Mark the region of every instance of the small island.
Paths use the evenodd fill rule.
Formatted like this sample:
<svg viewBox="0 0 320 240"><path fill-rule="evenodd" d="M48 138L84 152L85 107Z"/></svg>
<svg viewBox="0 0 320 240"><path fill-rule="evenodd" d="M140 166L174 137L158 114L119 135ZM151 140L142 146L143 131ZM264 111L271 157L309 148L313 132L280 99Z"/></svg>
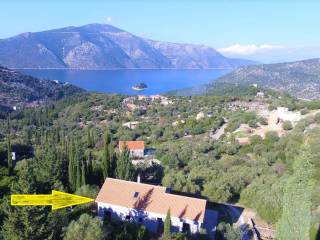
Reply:
<svg viewBox="0 0 320 240"><path fill-rule="evenodd" d="M140 83L135 85L131 88L134 90L139 91L147 89L149 87L144 83Z"/></svg>

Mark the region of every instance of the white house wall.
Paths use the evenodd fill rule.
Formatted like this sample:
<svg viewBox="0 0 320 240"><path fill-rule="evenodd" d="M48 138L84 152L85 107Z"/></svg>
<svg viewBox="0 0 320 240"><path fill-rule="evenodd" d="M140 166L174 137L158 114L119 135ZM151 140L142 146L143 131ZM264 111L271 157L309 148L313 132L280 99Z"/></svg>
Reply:
<svg viewBox="0 0 320 240"><path fill-rule="evenodd" d="M140 149L142 150L130 150L130 156L135 157L143 157L144 155L144 150Z"/></svg>
<svg viewBox="0 0 320 240"><path fill-rule="evenodd" d="M114 218L118 218L122 220L126 220L126 216L130 215L130 219L138 223L139 223L139 218L143 218L142 224L143 224L152 232L157 232L158 223L157 218L161 218L164 223L166 215L161 214L157 213L142 211L134 209L127 208L121 206L98 202L98 215L103 218L105 210L111 212L111 216ZM190 229L191 233L196 233L200 231L201 224L191 220L186 220L171 216L171 220L173 231L182 231L183 225L184 222L190 225Z"/></svg>

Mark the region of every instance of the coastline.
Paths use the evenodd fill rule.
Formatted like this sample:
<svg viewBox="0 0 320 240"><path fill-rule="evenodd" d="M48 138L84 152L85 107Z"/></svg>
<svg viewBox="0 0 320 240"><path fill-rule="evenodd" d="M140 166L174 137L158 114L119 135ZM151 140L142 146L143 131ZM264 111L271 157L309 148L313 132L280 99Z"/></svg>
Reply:
<svg viewBox="0 0 320 240"><path fill-rule="evenodd" d="M97 68L95 69L91 68L85 69L87 68L16 68L8 67L9 69L16 70L63 70L82 71L106 71L110 70L110 71L129 70L203 70L233 70L236 68L102 68Z"/></svg>
<svg viewBox="0 0 320 240"><path fill-rule="evenodd" d="M142 91L147 89L149 88L138 88L132 87L132 90L137 91Z"/></svg>

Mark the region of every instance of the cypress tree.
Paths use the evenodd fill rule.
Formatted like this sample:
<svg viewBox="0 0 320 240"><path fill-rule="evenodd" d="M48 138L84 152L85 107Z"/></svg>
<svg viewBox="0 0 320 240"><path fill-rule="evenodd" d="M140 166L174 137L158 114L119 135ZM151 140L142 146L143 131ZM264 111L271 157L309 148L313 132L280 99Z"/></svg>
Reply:
<svg viewBox="0 0 320 240"><path fill-rule="evenodd" d="M78 162L76 168L76 190L80 188L81 186L81 173L80 166L80 162Z"/></svg>
<svg viewBox="0 0 320 240"><path fill-rule="evenodd" d="M116 165L116 156L114 150L114 148L112 144L109 144L109 151L110 167L110 173L109 171L110 177L115 177Z"/></svg>
<svg viewBox="0 0 320 240"><path fill-rule="evenodd" d="M46 129L44 135L45 133L45 140L44 141L46 145L48 142L48 140L49 136L47 135L49 135L47 130Z"/></svg>
<svg viewBox="0 0 320 240"><path fill-rule="evenodd" d="M60 129L61 128L57 127L54 132L54 139L55 143L60 143Z"/></svg>
<svg viewBox="0 0 320 240"><path fill-rule="evenodd" d="M74 172L75 174L73 178L75 189L77 189L81 187L81 164L82 160L80 150L81 150L78 143L77 142L76 147L74 161Z"/></svg>
<svg viewBox="0 0 320 240"><path fill-rule="evenodd" d="M68 163L68 178L70 187L74 190L75 188L75 173L74 168L75 170L75 163L74 165L75 160L74 151L74 147L72 139L71 138L69 146Z"/></svg>
<svg viewBox="0 0 320 240"><path fill-rule="evenodd" d="M96 132L94 128L92 128L90 132L90 138L92 147L94 147L96 140Z"/></svg>
<svg viewBox="0 0 320 240"><path fill-rule="evenodd" d="M133 176L133 170L132 165L129 158L129 152L127 148L125 147L120 154L120 156L117 162L117 178L125 180L132 180Z"/></svg>
<svg viewBox="0 0 320 240"><path fill-rule="evenodd" d="M309 151L302 151L296 158L293 165L293 174L288 177L286 185L284 186L283 205L282 215L277 224L277 239L281 240L286 239L295 240L306 239L310 239L310 227L312 219L312 192L315 187L312 177L314 174L314 165L310 160L313 158Z"/></svg>
<svg viewBox="0 0 320 240"><path fill-rule="evenodd" d="M10 208L9 214L4 220L1 231L1 239L7 240L34 239L52 239L53 230L53 221L50 220L49 216L51 213L46 208L42 207L26 207L28 206L20 208ZM18 179L12 184L11 189L11 193L36 193L37 186L39 186L38 182L35 181L36 177L28 163L19 173ZM58 218L54 218L55 224L60 224L60 220Z"/></svg>
<svg viewBox="0 0 320 240"><path fill-rule="evenodd" d="M26 143L27 145L31 145L32 143L32 131L29 127L26 131Z"/></svg>
<svg viewBox="0 0 320 240"><path fill-rule="evenodd" d="M81 172L81 186L87 185L86 184L86 170L85 161L82 161Z"/></svg>
<svg viewBox="0 0 320 240"><path fill-rule="evenodd" d="M102 167L103 177L106 178L110 176L110 160L109 143L109 138L107 134L105 134L104 143L104 150L102 162Z"/></svg>
<svg viewBox="0 0 320 240"><path fill-rule="evenodd" d="M43 144L44 142L44 130L42 126L41 128L40 137L40 141L39 145Z"/></svg>
<svg viewBox="0 0 320 240"><path fill-rule="evenodd" d="M164 229L163 238L166 240L170 240L171 238L171 216L170 209L168 209L164 224Z"/></svg>
<svg viewBox="0 0 320 240"><path fill-rule="evenodd" d="M10 175L12 174L13 166L12 158L11 147L11 132L10 119L10 115L7 120L7 129L8 127L7 132L8 132L7 137L7 154L8 170L8 174Z"/></svg>
<svg viewBox="0 0 320 240"><path fill-rule="evenodd" d="M87 162L87 172L88 180L89 184L92 183L93 172L92 161L92 154L90 150L89 152Z"/></svg>
<svg viewBox="0 0 320 240"><path fill-rule="evenodd" d="M67 147L68 149L66 138L65 131L63 128L62 132L61 145L61 146L64 152L67 154Z"/></svg>
<svg viewBox="0 0 320 240"><path fill-rule="evenodd" d="M87 147L90 147L88 148L92 147L91 131L89 128L87 131Z"/></svg>

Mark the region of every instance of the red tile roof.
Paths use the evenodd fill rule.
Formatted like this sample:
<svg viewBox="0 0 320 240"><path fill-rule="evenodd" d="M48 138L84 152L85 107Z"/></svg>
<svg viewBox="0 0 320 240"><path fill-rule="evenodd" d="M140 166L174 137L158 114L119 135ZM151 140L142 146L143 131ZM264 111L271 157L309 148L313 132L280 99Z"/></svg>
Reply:
<svg viewBox="0 0 320 240"><path fill-rule="evenodd" d="M122 150L123 150L125 146L130 150L143 150L145 149L145 145L144 141L119 141L119 149Z"/></svg>
<svg viewBox="0 0 320 240"><path fill-rule="evenodd" d="M166 187L126 181L112 178L107 178L100 191L95 201L95 202L106 203L126 207L132 209L136 209L166 215L169 208L172 214L170 215L178 218L201 222L203 222L206 206L206 200L172 194L166 192Z"/></svg>

